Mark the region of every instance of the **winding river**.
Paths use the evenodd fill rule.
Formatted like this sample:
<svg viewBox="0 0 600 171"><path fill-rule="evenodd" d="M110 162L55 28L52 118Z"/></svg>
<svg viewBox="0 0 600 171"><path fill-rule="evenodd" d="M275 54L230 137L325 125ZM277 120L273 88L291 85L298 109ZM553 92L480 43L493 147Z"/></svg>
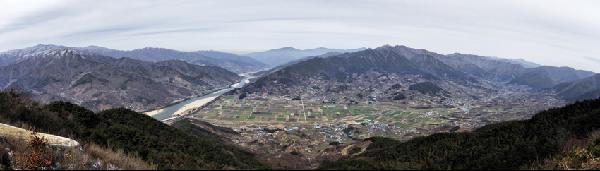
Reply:
<svg viewBox="0 0 600 171"><path fill-rule="evenodd" d="M234 84L228 87L211 93L203 96L195 97L191 98L163 108L151 111L144 113L158 120L163 121L176 118L184 115L188 114L196 109L200 108L216 99L218 97L236 88L240 88L250 82L249 79L255 78L248 73L239 74L244 78L239 82Z"/></svg>

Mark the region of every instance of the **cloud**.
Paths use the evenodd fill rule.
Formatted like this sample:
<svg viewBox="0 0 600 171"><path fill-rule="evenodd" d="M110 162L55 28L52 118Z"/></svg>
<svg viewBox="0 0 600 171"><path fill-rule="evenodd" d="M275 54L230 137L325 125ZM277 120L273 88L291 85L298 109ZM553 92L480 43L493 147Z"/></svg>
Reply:
<svg viewBox="0 0 600 171"><path fill-rule="evenodd" d="M585 56L583 58L589 61L595 62L596 63L600 65L600 58L596 58Z"/></svg>
<svg viewBox="0 0 600 171"><path fill-rule="evenodd" d="M170 29L165 29L157 31L147 31L137 32L128 34L126 35L133 36L141 36L154 35L165 34L178 33L197 32L208 31L212 30L216 30L216 28L211 28L208 27L204 28L188 28Z"/></svg>
<svg viewBox="0 0 600 171"><path fill-rule="evenodd" d="M512 0L484 1L474 0L448 1L425 0L415 1L393 0L359 1L355 0L292 0L288 1L270 0L214 0L204 1L182 0L129 1L111 0L99 1L85 0L28 1L9 0L0 3L0 51L43 43L62 44L72 46L98 45L121 49L129 49L147 46L157 46L182 50L194 50L209 49L242 52L263 50L286 46L301 48L328 47L335 48L377 47L386 44L400 44L416 48L421 48L440 53L458 52L503 57L517 57L545 65L568 66L600 72L600 67L582 56L598 56L600 49L596 47L600 42L600 13L597 9L600 2L581 0L557 1L535 0L528 1Z"/></svg>
<svg viewBox="0 0 600 171"><path fill-rule="evenodd" d="M33 25L40 24L44 22L50 21L58 19L63 16L68 16L69 10L62 8L57 8L53 5L47 4L45 9L43 6L36 9L27 9L30 10L34 10L29 13L21 13L28 10L18 10L14 11L12 16L17 16L13 18L1 18L7 22L0 28L0 35L4 33L13 31L25 28ZM13 0L14 3L6 4L0 8L4 7L3 11L10 11L9 8L20 8L18 7L14 7L9 5L17 5ZM7 16L11 16L10 14L4 14ZM34 2L30 2L26 1L29 3L36 3Z"/></svg>

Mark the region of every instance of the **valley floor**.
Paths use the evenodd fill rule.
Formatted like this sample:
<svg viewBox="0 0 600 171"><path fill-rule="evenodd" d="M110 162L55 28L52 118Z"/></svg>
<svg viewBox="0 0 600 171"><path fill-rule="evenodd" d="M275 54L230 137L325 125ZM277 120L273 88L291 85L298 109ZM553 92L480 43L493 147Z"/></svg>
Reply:
<svg viewBox="0 0 600 171"><path fill-rule="evenodd" d="M392 101L370 101L353 104L340 104L309 100L295 100L285 97L250 95L242 99L235 95L222 96L213 103L200 110L185 117L198 120L206 121L219 126L230 128L239 133L225 135L235 143L257 154L268 163L276 168L299 169L309 169L316 168L324 160L333 160L345 156L358 154L367 147L368 142L363 140L375 136L406 140L441 132L454 132L469 131L482 126L508 120L520 120L527 119L537 112L550 108L564 105L564 101L559 100L550 94L531 93L527 90L511 87L478 101L470 101L459 99L448 100L443 103L419 99Z"/></svg>

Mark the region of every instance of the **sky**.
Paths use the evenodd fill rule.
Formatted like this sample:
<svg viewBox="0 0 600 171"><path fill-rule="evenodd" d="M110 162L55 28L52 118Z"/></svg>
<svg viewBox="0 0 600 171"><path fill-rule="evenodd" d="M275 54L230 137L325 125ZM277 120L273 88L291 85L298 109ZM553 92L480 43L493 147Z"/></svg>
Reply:
<svg viewBox="0 0 600 171"><path fill-rule="evenodd" d="M403 45L444 54L461 53L508 58L520 58L544 65L565 66L600 72L600 2L595 0L447 0L276 0L92 0L0 0L0 51L22 48L42 44L57 44L69 46L85 46L94 45L125 50L146 47L161 47L185 51L206 50L217 50L238 53L244 53L284 47L309 48L323 47L342 48L378 47L384 45Z"/></svg>

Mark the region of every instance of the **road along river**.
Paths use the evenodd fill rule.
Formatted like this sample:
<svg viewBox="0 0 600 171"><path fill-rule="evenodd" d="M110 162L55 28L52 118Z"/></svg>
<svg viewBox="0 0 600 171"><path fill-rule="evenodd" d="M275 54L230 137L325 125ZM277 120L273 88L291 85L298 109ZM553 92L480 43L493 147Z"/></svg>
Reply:
<svg viewBox="0 0 600 171"><path fill-rule="evenodd" d="M239 75L243 77L241 81L232 85L227 88L222 89L203 96L195 97L191 98L163 108L147 112L144 113L158 120L163 121L174 119L181 116L186 115L192 112L196 109L204 107L206 105L225 93L230 91L236 88L240 88L250 82L249 80L255 77L249 75L245 73Z"/></svg>

